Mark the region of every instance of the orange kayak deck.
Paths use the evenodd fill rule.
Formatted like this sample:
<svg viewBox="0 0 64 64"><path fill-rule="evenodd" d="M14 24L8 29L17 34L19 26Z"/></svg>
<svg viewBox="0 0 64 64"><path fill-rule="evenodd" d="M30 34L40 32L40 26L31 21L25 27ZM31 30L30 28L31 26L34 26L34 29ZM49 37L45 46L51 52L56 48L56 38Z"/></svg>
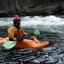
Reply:
<svg viewBox="0 0 64 64"><path fill-rule="evenodd" d="M37 43L32 40L29 40L25 39L21 42L22 41L18 42L17 43L14 48L33 48L38 49L46 47L48 44L49 46L49 42L48 41L44 41L40 43Z"/></svg>
<svg viewBox="0 0 64 64"><path fill-rule="evenodd" d="M47 41L40 42L36 37L34 37L34 40L24 39L23 40L16 43L16 45L14 46L14 48L34 48L34 49L40 49L40 48L43 48L49 45L49 42ZM7 38L0 38L0 44L2 44L5 43L6 41L8 41L8 37ZM38 43L34 42L37 41ZM36 40L34 41L34 40Z"/></svg>

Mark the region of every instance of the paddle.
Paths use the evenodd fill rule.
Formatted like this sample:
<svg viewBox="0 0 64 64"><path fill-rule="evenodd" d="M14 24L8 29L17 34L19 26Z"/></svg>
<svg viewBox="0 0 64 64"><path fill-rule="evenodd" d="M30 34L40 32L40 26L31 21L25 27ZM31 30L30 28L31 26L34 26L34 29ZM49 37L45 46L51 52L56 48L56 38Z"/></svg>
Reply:
<svg viewBox="0 0 64 64"><path fill-rule="evenodd" d="M35 35L39 36L40 35L40 31L39 30L35 30L34 33Z"/></svg>
<svg viewBox="0 0 64 64"><path fill-rule="evenodd" d="M5 43L4 42L3 47L7 48L5 49L10 49L14 47L15 46L17 42L22 41L24 39L33 39L29 37L31 36L24 36L26 37L22 37L17 40L19 41L4 41Z"/></svg>
<svg viewBox="0 0 64 64"><path fill-rule="evenodd" d="M9 49L13 48L16 44L17 41L8 41L4 43L3 46L4 47L7 49Z"/></svg>

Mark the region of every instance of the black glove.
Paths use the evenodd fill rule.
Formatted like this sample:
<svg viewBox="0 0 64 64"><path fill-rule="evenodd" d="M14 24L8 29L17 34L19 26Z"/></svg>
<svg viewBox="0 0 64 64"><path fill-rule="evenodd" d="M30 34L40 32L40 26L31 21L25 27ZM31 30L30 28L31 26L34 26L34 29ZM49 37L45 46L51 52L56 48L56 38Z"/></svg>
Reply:
<svg viewBox="0 0 64 64"><path fill-rule="evenodd" d="M10 41L13 41L13 38L9 38Z"/></svg>

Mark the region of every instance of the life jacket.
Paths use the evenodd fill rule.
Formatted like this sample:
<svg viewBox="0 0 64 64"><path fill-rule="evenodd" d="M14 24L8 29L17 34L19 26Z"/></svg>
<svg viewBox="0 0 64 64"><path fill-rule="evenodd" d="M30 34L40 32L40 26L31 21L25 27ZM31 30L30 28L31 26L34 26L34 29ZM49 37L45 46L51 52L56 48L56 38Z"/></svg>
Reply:
<svg viewBox="0 0 64 64"><path fill-rule="evenodd" d="M24 36L28 34L29 33L23 32L25 31L21 28L18 30L15 26L11 26L8 30L8 36L11 38L19 38Z"/></svg>

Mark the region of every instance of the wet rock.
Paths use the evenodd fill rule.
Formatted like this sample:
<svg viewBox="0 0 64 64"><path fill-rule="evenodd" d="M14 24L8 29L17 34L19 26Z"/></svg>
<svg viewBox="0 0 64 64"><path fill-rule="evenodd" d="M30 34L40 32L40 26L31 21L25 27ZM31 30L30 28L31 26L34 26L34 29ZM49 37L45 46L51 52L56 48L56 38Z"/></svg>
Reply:
<svg viewBox="0 0 64 64"><path fill-rule="evenodd" d="M31 0L23 0L25 1L21 0L13 0L15 1L11 0L5 0L7 1L3 0L0 0L0 16L5 16L3 17L8 16L12 16L17 14L20 15L44 15L55 14L59 14L60 12L60 14L64 13L63 9L64 11L64 5L62 4L64 4L62 0L44 0L46 1L42 0L44 1L40 0L35 0L37 1Z"/></svg>

